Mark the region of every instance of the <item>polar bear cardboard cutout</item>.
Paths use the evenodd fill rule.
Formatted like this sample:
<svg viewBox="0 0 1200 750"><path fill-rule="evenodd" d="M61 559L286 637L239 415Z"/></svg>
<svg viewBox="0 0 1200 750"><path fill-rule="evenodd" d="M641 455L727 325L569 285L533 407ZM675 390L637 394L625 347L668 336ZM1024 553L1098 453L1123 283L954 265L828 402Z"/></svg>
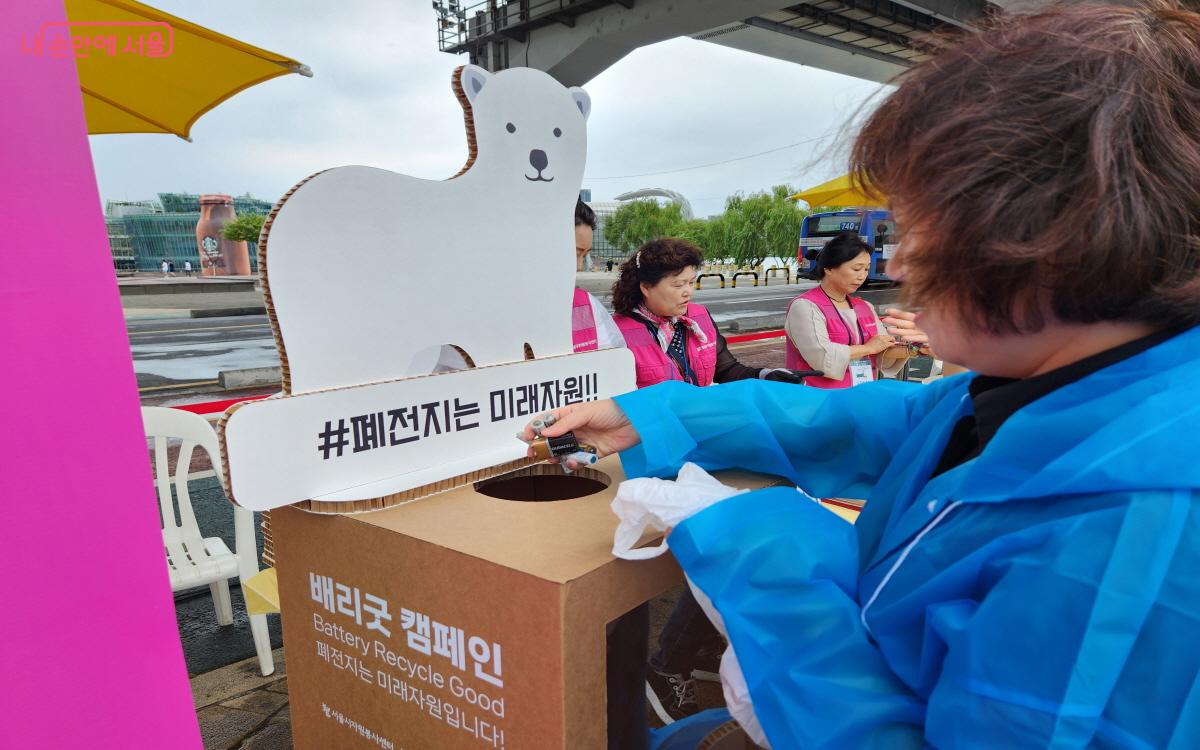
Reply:
<svg viewBox="0 0 1200 750"><path fill-rule="evenodd" d="M626 349L572 354L571 309L575 268L573 213L586 161L586 121L591 101L581 88L567 89L543 72L522 68L492 74L472 65L455 71L454 88L464 110L471 156L461 173L446 181L423 180L377 168L358 166L331 169L307 178L281 199L264 226L259 252L265 295L284 371L284 392L280 397L233 406L220 425L229 495L239 504L257 511L307 500L309 509L346 511L384 507L506 471L528 462L513 433L534 414L567 403L616 395L634 388L632 357ZM458 347L475 368L430 376L442 347Z"/></svg>

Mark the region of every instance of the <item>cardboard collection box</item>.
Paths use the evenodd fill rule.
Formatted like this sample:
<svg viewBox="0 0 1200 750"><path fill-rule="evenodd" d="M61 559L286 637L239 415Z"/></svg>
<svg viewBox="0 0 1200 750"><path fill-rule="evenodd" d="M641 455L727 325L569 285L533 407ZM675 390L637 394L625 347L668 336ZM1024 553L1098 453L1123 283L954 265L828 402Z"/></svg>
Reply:
<svg viewBox="0 0 1200 750"><path fill-rule="evenodd" d="M568 748L575 750L606 747L605 624L682 580L671 555L632 563L610 555L617 520L609 506L623 475L618 457L610 457L568 479L557 466L540 465L390 509L355 515L319 515L289 507L272 512L294 736L296 748L395 748L441 750L456 748ZM781 480L739 472L722 472L721 480L736 487L759 488ZM564 491L593 492L585 497L554 501Z"/></svg>

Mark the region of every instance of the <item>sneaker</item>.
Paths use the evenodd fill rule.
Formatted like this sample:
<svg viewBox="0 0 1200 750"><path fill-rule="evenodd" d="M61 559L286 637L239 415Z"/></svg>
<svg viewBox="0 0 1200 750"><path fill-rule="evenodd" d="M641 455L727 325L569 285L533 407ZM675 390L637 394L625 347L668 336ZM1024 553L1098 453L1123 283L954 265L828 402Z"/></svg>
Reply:
<svg viewBox="0 0 1200 750"><path fill-rule="evenodd" d="M646 687L646 693L648 701L655 713L665 725L699 712L699 707L696 697L696 686L693 680L684 678L682 674L668 674L649 669Z"/></svg>
<svg viewBox="0 0 1200 750"><path fill-rule="evenodd" d="M723 649L718 647L701 649L693 662L694 666L690 674L690 679L709 682L720 682L719 668Z"/></svg>

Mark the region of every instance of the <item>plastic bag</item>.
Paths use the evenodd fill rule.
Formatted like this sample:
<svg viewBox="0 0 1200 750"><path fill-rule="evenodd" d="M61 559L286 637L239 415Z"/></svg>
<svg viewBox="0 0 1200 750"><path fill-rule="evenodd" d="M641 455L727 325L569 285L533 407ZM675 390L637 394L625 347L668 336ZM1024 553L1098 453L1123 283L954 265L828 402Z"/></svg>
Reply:
<svg viewBox="0 0 1200 750"><path fill-rule="evenodd" d="M676 525L695 513L725 498L746 492L723 485L697 465L689 462L684 464L674 481L654 478L638 478L622 482L611 505L620 522L615 532L612 553L616 557L629 560L648 559L662 555L668 548L666 540L656 547L635 548L648 526L660 531Z"/></svg>
<svg viewBox="0 0 1200 750"><path fill-rule="evenodd" d="M719 673L726 706L730 713L754 743L763 748L770 749L770 745L754 711L748 687L737 660L732 644L730 644L723 654L720 662ZM697 602L721 635L729 642L728 635L723 619L715 608L707 595L687 578L687 583Z"/></svg>
<svg viewBox="0 0 1200 750"><path fill-rule="evenodd" d="M620 485L611 507L620 521L614 536L613 554L617 557L630 560L648 559L659 556L668 550L667 540L655 547L635 548L647 526L661 531L678 524L692 515L724 499L747 491L725 486L694 463L685 463L674 481L650 478L629 479ZM765 735L754 713L748 689L731 645L723 654L720 666L722 688L728 709L752 740L762 747L769 748ZM708 597L688 580L688 584L701 607L718 631L728 639L724 623Z"/></svg>

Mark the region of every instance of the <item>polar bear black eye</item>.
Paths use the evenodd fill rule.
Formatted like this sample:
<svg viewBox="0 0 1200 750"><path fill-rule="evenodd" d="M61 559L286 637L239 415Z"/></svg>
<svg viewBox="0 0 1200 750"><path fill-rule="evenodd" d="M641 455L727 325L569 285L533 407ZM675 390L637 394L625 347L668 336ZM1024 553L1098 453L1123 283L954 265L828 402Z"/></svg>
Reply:
<svg viewBox="0 0 1200 750"><path fill-rule="evenodd" d="M556 127L553 131L553 135L557 138L557 137L561 137L562 133L561 129Z"/></svg>
<svg viewBox="0 0 1200 750"><path fill-rule="evenodd" d="M510 122L506 124L506 128L507 132L511 133L515 133L516 129L515 125Z"/></svg>

